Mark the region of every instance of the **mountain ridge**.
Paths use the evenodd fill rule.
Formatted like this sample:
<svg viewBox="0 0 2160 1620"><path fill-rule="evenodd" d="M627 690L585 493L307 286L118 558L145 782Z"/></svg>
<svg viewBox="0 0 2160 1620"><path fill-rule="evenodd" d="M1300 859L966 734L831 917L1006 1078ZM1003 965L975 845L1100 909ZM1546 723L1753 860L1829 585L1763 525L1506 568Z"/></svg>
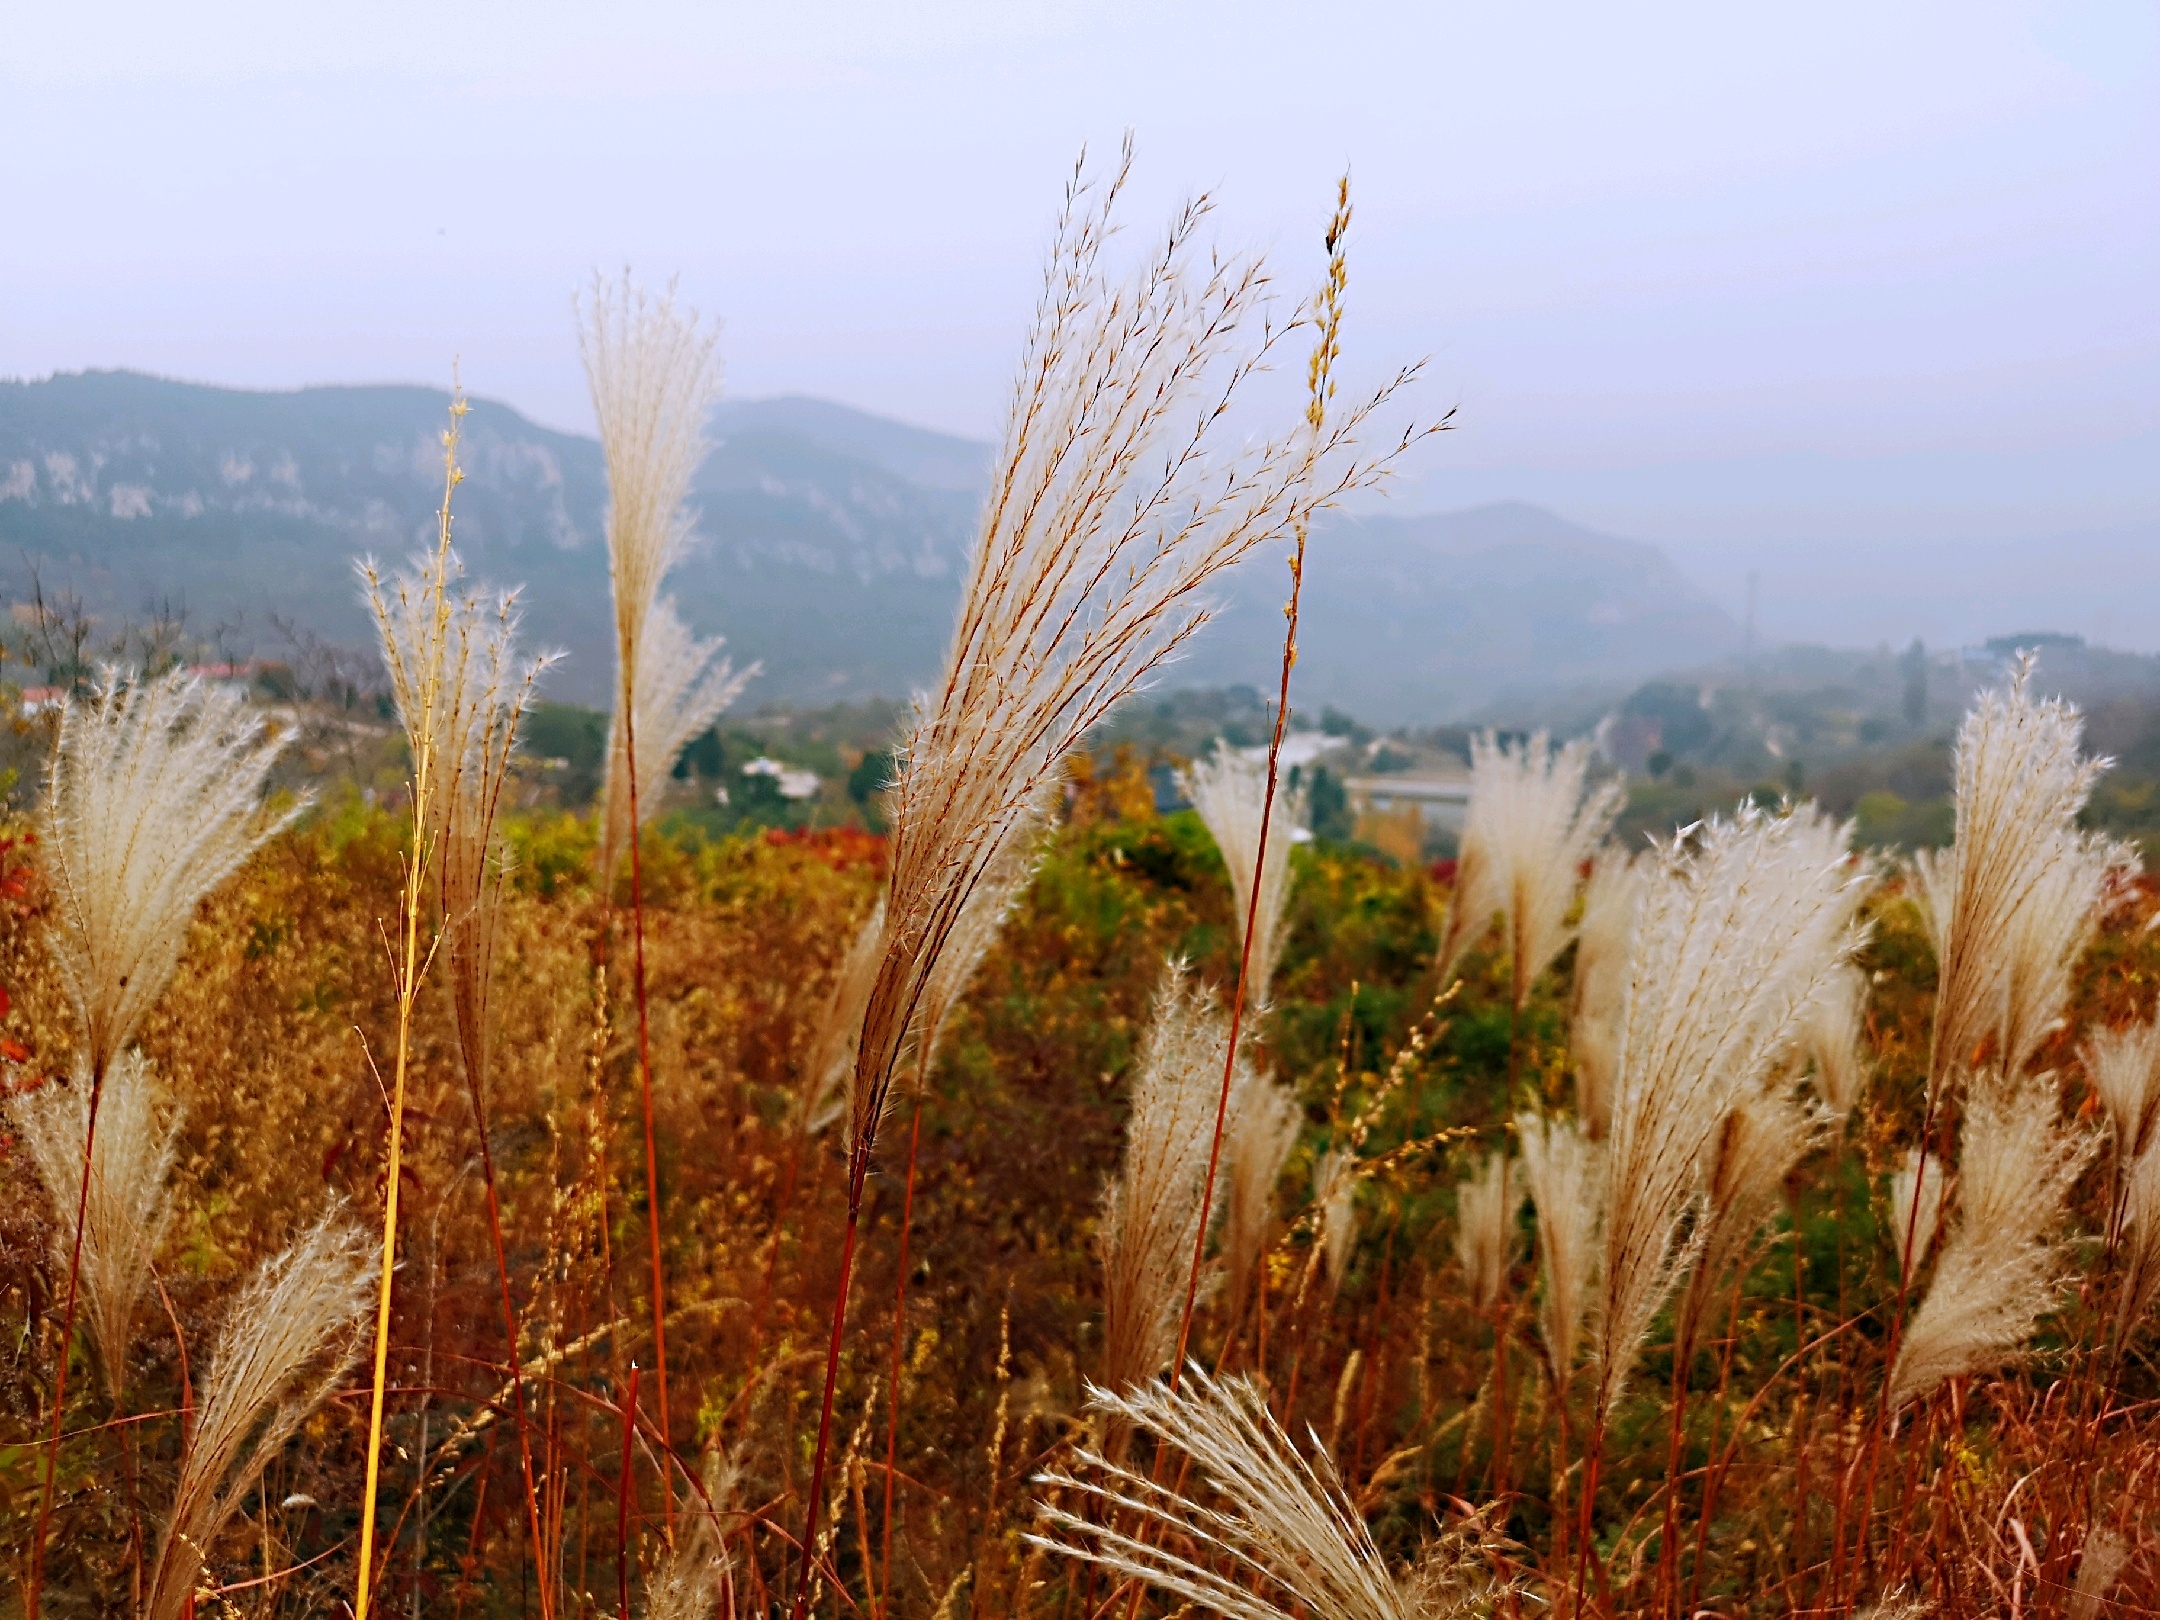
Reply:
<svg viewBox="0 0 2160 1620"><path fill-rule="evenodd" d="M391 562L433 538L448 393L418 385L321 385L270 394L107 371L0 384L0 586L20 598L33 582L75 590L91 612L122 619L177 595L200 622L295 625L355 646L372 639L348 567L363 552ZM931 677L945 644L993 447L800 396L723 403L714 413L714 445L691 490L699 524L668 586L698 630L726 632L736 658L765 666L751 700L799 703L903 695ZM1519 502L1452 513L1333 515L1314 531L1301 666L1302 702L1337 704L1388 722L1461 715L1511 689L1638 676L1730 651L1738 629L1652 545L1601 534ZM463 425L455 539L473 577L522 583L527 638L571 653L554 687L560 696L599 702L611 683L602 465L597 441L537 425L502 403L474 397ZM1259 557L1227 578L1215 623L1165 680L1271 682L1280 644L1281 567Z"/></svg>

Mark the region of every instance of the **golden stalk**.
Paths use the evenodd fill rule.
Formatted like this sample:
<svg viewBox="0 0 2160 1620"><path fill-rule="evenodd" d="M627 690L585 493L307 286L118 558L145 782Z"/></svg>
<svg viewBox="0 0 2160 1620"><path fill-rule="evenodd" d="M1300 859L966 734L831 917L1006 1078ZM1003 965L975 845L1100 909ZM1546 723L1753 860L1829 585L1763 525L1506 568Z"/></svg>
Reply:
<svg viewBox="0 0 2160 1620"><path fill-rule="evenodd" d="M388 1155L372 1368L369 1423L354 1611L356 1620L369 1620L388 1348L402 1165L402 1131L410 1057L412 1017L425 967L420 948L420 926L430 854L429 826L432 806L441 659L423 654L419 672L420 702L413 736L412 808L413 832L401 895L402 937L397 983L398 1026L389 1110ZM432 647L440 647L448 634L451 611L448 590L451 561L451 497L463 476L457 460L460 426L468 408L461 393L452 398L450 426L444 434L445 493L427 588L433 610Z"/></svg>

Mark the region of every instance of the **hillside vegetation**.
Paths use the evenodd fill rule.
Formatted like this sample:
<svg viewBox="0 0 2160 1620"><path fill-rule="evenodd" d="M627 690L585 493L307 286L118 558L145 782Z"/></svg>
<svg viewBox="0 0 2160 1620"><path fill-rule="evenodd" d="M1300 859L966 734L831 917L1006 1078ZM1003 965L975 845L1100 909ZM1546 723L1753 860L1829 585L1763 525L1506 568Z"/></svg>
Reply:
<svg viewBox="0 0 2160 1620"><path fill-rule="evenodd" d="M604 443L611 692L604 710L552 702L512 601L478 582L453 542L472 414L450 405L434 534L409 564L361 568L383 670L199 671L155 632L102 673L72 655L9 740L34 797L0 832L0 1018L9 1097L0 1182L0 1540L28 1615L699 1616L1445 1620L1458 1616L2133 1615L2159 1592L2160 895L2123 839L2081 716L2015 651L1971 693L1924 689L1870 742L1875 677L1858 681L1850 751L1828 705L1644 689L1642 778L1543 732L1378 737L1323 707L1317 728L1375 773L1459 747L1468 801L1448 859L1388 858L1354 840L1281 700L1301 691L1301 573L1289 573L1272 692L1138 696L1204 626L1194 604L1264 558L1312 555L1328 506L1373 487L1420 428L1388 430L1415 373L1361 398L1337 386L1348 282L1346 180L1298 319L1268 323L1263 265L1210 250L1196 206L1123 266L1106 259L1124 168L1074 183L943 663L913 706L732 718L743 679L671 596L718 378L713 326L629 280L595 285L578 334ZM1809 770L1742 787L1803 732L1831 773L1912 753L1910 806L1945 799L1950 839L1875 835L1808 796ZM1303 362L1305 410L1260 437L1221 427L1262 365Z"/></svg>

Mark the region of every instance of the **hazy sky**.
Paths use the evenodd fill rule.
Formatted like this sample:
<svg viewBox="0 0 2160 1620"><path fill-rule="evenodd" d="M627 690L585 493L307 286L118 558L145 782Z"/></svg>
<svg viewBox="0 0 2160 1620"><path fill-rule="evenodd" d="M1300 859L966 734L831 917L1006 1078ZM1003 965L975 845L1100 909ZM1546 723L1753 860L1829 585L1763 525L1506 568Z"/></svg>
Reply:
<svg viewBox="0 0 2160 1620"><path fill-rule="evenodd" d="M0 375L115 365L241 385L448 378L563 427L587 424L568 301L593 268L631 265L722 316L733 393L811 392L972 435L993 433L1060 187L1078 150L1137 135L1136 232L1196 187L1216 192L1228 241L1268 246L1294 280L1310 273L1333 174L1351 167L1359 201L1350 344L1369 366L1431 354L1427 400L1462 412L1404 497L1434 507L1517 495L1664 544L1736 611L1757 570L1764 632L1853 641L2061 626L2147 649L2160 643L2160 10L2149 0L2064 4L1561 5L981 4L56 5L0 0Z"/></svg>

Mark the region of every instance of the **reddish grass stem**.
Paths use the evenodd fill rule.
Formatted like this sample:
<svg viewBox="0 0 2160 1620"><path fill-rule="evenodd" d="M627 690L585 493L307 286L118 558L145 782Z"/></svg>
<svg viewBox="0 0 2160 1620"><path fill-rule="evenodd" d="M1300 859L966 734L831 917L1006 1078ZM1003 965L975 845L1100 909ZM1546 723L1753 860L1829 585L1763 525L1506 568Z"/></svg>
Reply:
<svg viewBox="0 0 2160 1620"><path fill-rule="evenodd" d="M625 671L624 731L630 831L631 897L634 946L634 995L638 1026L638 1061L642 1115L652 1289L652 1306L659 1428L664 1437L671 1433L665 1336L665 1295L653 1105L639 823L638 781L635 760L635 699L631 672ZM672 1482L662 1469L663 1510L670 1542L673 1534Z"/></svg>
<svg viewBox="0 0 2160 1620"><path fill-rule="evenodd" d="M617 1565L620 1620L630 1620L629 1593L629 1524L634 1442L640 1369L634 1360L631 1365L627 1391L622 1414L622 1446L617 1488Z"/></svg>
<svg viewBox="0 0 2160 1620"><path fill-rule="evenodd" d="M908 1255L923 1103L922 1091L918 1089L912 1122L899 1241L892 1366L888 1413L888 1440L884 1489L883 1525L880 1588L875 1607L881 1620L889 1613L897 1437L905 1338L905 1305L908 1277Z"/></svg>
<svg viewBox="0 0 2160 1620"><path fill-rule="evenodd" d="M866 1139L858 1143L851 1156L848 1190L848 1210L831 1326L817 1439L806 1497L806 1515L798 1589L790 1612L794 1620L802 1620L808 1609L815 1563L818 1504L829 1453L831 1422L862 1201L869 1167L870 1142Z"/></svg>
<svg viewBox="0 0 2160 1620"><path fill-rule="evenodd" d="M1170 1366L1171 1388L1176 1390L1188 1350L1241 1035L1274 805L1279 783L1280 755L1289 712L1289 685L1295 664L1308 525L1301 520L1295 527L1290 569L1292 590L1284 608L1286 627L1280 666L1278 699L1267 755L1267 775L1236 980L1231 1001L1227 1044L1192 1260L1182 1310L1176 1351ZM1307 420L1315 436L1319 435L1332 382L1332 369L1340 323L1346 268L1343 245L1350 220L1348 175L1339 182L1337 206L1325 238L1330 263L1318 319L1320 330L1310 368Z"/></svg>
<svg viewBox="0 0 2160 1620"><path fill-rule="evenodd" d="M25 1606L26 1620L38 1620L46 1550L56 1486L57 1459L61 1443L70 1356L79 1302L80 1268L92 1171L96 1128L104 1074L102 1068L93 1075L85 1136L84 1157L56 1377L52 1424L45 1458L43 1487L32 1545Z"/></svg>
<svg viewBox="0 0 2160 1620"><path fill-rule="evenodd" d="M521 1362L521 1348L500 1216L496 1176L479 1078L467 1071L482 1162L489 1227L498 1274L527 1517L536 1548L543 1545ZM542 1620L553 1620L552 1588L543 1582L540 1597Z"/></svg>

